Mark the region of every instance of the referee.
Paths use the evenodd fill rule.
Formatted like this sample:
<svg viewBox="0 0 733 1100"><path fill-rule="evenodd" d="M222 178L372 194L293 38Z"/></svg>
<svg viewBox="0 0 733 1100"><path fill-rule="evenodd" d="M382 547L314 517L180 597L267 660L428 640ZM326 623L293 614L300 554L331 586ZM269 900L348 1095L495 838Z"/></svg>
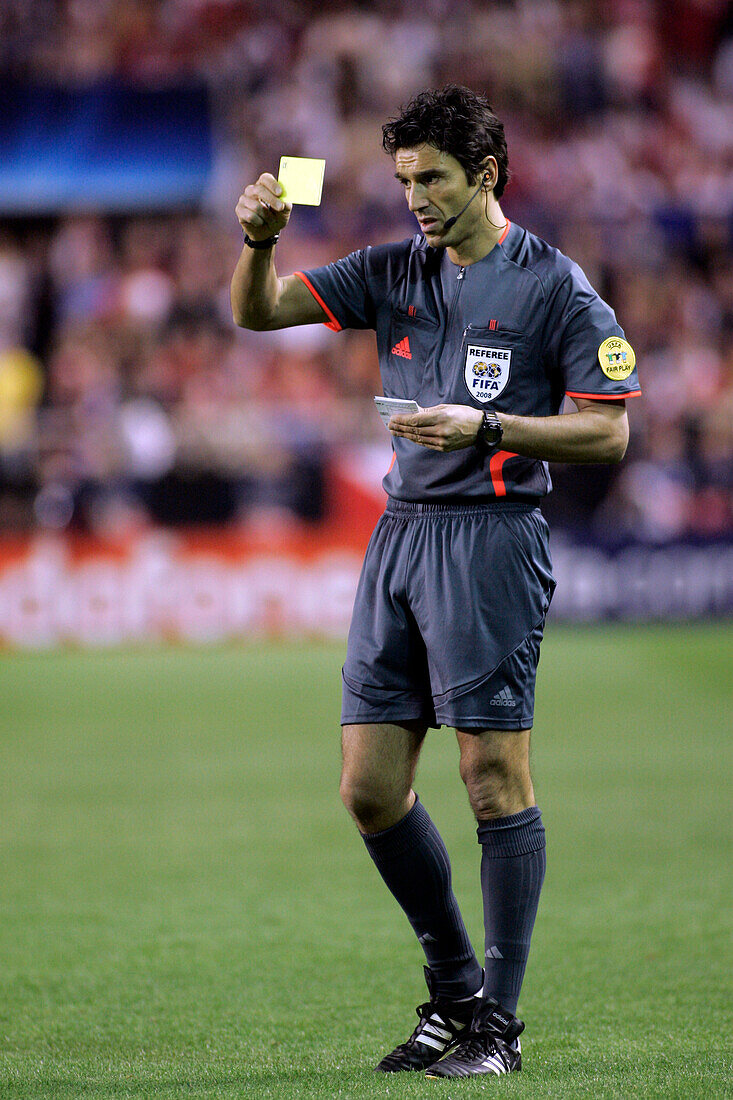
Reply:
<svg viewBox="0 0 733 1100"><path fill-rule="evenodd" d="M639 393L634 354L612 312L574 261L504 216L499 203L509 176L504 128L485 98L457 85L422 93L383 127L383 144L421 232L406 241L362 249L331 264L279 279L273 249L292 212L272 174L247 187L235 208L246 240L230 286L234 321L248 329L265 330L322 322L332 329L375 329L384 395L416 400L420 413L391 417L394 458L384 482L389 501L368 545L357 592L343 673L341 795L381 876L408 918L425 952L429 1000L418 1008L417 1028L375 1067L384 1072L411 1070L442 1078L507 1073L521 1069L521 1022L515 1015L545 871L545 834L530 775L529 749L539 648L554 587L547 528L538 503L551 487L547 463L617 463L623 458L629 436L624 400ZM460 750L460 770L478 826L485 933L484 966L477 960L452 891L450 861L440 835L411 785L428 727L453 726ZM565 394L577 407L570 415L558 415Z"/></svg>

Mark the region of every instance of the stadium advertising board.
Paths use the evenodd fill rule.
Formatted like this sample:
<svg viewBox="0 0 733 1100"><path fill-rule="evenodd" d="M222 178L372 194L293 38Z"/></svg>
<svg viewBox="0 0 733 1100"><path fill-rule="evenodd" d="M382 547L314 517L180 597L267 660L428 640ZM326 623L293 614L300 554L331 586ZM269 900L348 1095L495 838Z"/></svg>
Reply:
<svg viewBox="0 0 733 1100"><path fill-rule="evenodd" d="M277 545L227 532L171 534L158 531L118 543L66 538L41 538L0 546L0 643L6 647L33 648L65 644L91 646L163 641L214 642L232 638L269 637L346 637L363 549L331 529L307 534L283 537ZM567 621L696 619L733 613L733 544L634 546L612 552L599 546L578 546L555 539L553 549L558 586L551 614L554 619Z"/></svg>

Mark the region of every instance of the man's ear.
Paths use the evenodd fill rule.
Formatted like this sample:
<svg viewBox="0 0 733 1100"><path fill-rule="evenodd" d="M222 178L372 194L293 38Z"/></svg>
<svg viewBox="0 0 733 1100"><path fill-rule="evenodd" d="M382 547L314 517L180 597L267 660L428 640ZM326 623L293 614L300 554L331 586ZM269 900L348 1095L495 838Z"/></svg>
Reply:
<svg viewBox="0 0 733 1100"><path fill-rule="evenodd" d="M482 165L480 175L480 181L485 190L492 190L496 184L498 177L498 169L496 161L494 157L486 157Z"/></svg>

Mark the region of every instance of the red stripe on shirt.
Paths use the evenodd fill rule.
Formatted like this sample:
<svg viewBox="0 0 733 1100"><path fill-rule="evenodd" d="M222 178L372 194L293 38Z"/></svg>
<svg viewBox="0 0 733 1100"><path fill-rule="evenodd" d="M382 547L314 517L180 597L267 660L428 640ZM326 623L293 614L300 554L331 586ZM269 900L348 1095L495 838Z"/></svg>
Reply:
<svg viewBox="0 0 733 1100"><path fill-rule="evenodd" d="M498 241L499 245L503 242L507 235L511 226L511 222L507 219L505 227Z"/></svg>
<svg viewBox="0 0 733 1100"><path fill-rule="evenodd" d="M581 393L566 391L566 396L573 398L585 398L599 400L620 400L641 395L642 391L639 389L635 391L632 391L621 394L603 394Z"/></svg>
<svg viewBox="0 0 733 1100"><path fill-rule="evenodd" d="M502 472L503 465L508 458L517 457L516 453L499 450L492 455L489 464L489 469L493 488L497 497L503 497L507 495L506 485L503 479Z"/></svg>
<svg viewBox="0 0 733 1100"><path fill-rule="evenodd" d="M319 294L305 274L297 270L294 274L303 282L319 304L324 310L330 319L328 322L324 322L325 326L335 331L341 331L342 327L329 307Z"/></svg>

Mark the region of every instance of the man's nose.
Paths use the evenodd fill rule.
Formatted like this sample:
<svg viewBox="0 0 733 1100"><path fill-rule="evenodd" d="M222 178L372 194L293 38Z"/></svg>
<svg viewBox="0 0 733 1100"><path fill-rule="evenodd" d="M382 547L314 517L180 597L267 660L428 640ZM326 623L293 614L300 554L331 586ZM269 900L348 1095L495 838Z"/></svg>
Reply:
<svg viewBox="0 0 733 1100"><path fill-rule="evenodd" d="M427 201L424 187L419 184L411 184L408 189L407 194L407 200L410 211L414 213L422 209L427 205Z"/></svg>

